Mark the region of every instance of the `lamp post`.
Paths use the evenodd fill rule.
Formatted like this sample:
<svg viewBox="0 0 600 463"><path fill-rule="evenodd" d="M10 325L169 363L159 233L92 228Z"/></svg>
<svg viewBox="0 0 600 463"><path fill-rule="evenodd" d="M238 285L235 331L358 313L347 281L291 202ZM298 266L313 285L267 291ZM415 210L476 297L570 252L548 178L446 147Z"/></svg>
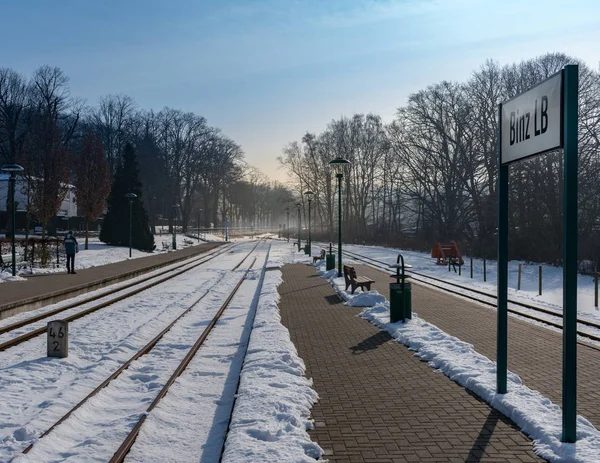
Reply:
<svg viewBox="0 0 600 463"><path fill-rule="evenodd" d="M305 249L305 253L310 256L311 254L312 241L311 232L311 206L312 198L314 194L311 190L304 192L304 194L307 198L308 202L308 238L307 245Z"/></svg>
<svg viewBox="0 0 600 463"><path fill-rule="evenodd" d="M177 250L176 239L176 230L177 224L178 212L179 204L175 204L173 205L174 215L174 224L173 229L172 246L173 250Z"/></svg>
<svg viewBox="0 0 600 463"><path fill-rule="evenodd" d="M15 241L16 227L16 212L15 189L16 177L17 173L21 173L25 170L23 167L17 164L10 164L2 166L1 171L10 173L10 187L12 202L12 271L12 275L16 277L16 245Z"/></svg>
<svg viewBox="0 0 600 463"><path fill-rule="evenodd" d="M198 237L197 235L198 243L200 240L200 216L202 209L198 209L197 216L197 221L198 233Z"/></svg>
<svg viewBox="0 0 600 463"><path fill-rule="evenodd" d="M290 208L288 207L286 207L287 219L286 236L287 234L287 242L289 242L289 220Z"/></svg>
<svg viewBox="0 0 600 463"><path fill-rule="evenodd" d="M338 277L342 277L342 207L341 188L341 184L344 172L345 167L351 163L347 160L339 157L329 162L330 165L333 169L336 174L336 177L338 181Z"/></svg>
<svg viewBox="0 0 600 463"><path fill-rule="evenodd" d="M125 196L129 201L129 256L131 259L132 255L132 208L134 199L137 198L137 194L129 192Z"/></svg>
<svg viewBox="0 0 600 463"><path fill-rule="evenodd" d="M302 204L301 203L297 203L296 205L298 212L298 252L300 252L301 248L301 208Z"/></svg>

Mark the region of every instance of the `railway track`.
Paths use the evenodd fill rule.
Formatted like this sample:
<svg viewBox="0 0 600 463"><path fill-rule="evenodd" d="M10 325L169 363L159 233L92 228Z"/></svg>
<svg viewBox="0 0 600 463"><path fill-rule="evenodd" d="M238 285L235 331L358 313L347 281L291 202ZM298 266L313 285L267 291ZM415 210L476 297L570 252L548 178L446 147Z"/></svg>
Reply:
<svg viewBox="0 0 600 463"><path fill-rule="evenodd" d="M412 280L421 284L432 287L493 307L497 307L496 300L496 295L430 276L414 271L407 269L406 272L411 275ZM509 303L508 312L562 330L562 313L549 309L509 299ZM350 251L344 250L343 253L352 259L360 261L372 267L389 273L390 268L388 263ZM588 332L579 328L585 327L593 329L600 330L600 324L589 320L578 318L578 335L589 340L600 342L600 335ZM533 313L524 312L523 310L517 310L514 306L550 316L555 318L555 320L551 320L537 316ZM589 346L587 343L581 343Z"/></svg>
<svg viewBox="0 0 600 463"><path fill-rule="evenodd" d="M237 245L233 244L190 259L169 268L118 287L104 291L76 302L70 303L56 309L41 313L12 324L0 327L0 335L8 334L16 332L22 328L33 325L43 321L49 321L58 314L81 307L107 297L108 299L88 308L67 316L63 320L70 322L78 319L133 296L141 292L172 279L226 253ZM0 343L0 352L46 333L46 327L42 326L31 330Z"/></svg>
<svg viewBox="0 0 600 463"><path fill-rule="evenodd" d="M196 340L155 397L151 404L140 416L138 420L111 459L111 462L122 462L131 449L148 415L167 394L170 388L180 375L184 372L201 348L229 306L256 263L257 256L255 256L217 311L210 319ZM152 353L158 343L194 309L216 287L220 285L225 276L224 275L174 319L150 341L117 369L92 391L57 421L39 436L38 440L23 450L22 454L28 454L39 441L69 419L73 413L82 407L101 391L106 388L135 362L145 356ZM231 271L237 270L244 262L248 260L261 242L257 243ZM258 289L259 294L262 283L261 277Z"/></svg>

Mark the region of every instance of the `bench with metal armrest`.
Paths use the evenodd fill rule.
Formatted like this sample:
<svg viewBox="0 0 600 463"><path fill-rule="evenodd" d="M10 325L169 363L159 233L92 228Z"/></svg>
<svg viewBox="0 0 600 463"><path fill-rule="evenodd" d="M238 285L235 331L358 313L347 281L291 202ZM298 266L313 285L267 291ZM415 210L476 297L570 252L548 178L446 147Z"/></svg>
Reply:
<svg viewBox="0 0 600 463"><path fill-rule="evenodd" d="M351 293L353 294L356 288L360 287L364 291L365 286L369 292L374 281L367 277L361 276L357 276L356 271L353 266L344 265L343 267L346 286L346 291L350 285L351 289Z"/></svg>

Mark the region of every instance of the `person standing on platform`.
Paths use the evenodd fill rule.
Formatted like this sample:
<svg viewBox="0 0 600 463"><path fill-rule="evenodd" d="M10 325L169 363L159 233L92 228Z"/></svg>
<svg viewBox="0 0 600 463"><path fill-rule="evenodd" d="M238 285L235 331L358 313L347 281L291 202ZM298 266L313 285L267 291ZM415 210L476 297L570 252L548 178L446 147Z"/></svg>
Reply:
<svg viewBox="0 0 600 463"><path fill-rule="evenodd" d="M65 237L64 242L65 249L67 261L67 274L75 274L74 262L75 260L75 255L78 251L78 243L71 230L70 230Z"/></svg>

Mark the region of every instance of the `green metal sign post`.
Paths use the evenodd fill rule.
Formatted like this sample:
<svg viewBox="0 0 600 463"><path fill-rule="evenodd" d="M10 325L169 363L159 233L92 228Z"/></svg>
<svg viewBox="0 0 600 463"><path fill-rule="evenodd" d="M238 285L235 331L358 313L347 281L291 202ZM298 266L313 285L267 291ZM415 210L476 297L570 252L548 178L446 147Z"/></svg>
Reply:
<svg viewBox="0 0 600 463"><path fill-rule="evenodd" d="M564 205L563 218L564 222L563 243L563 398L562 402L563 418L562 422L563 432L562 441L567 442L576 442L577 353L577 264L578 242L578 94L578 65L567 65L564 70L563 90L564 100Z"/></svg>
<svg viewBox="0 0 600 463"><path fill-rule="evenodd" d="M498 171L498 256L497 283L497 392L504 395L507 391L507 320L508 316L507 305L508 263L508 203L509 193L508 189L509 167L501 163L502 135L502 124L498 123L498 150L499 154ZM499 121L501 121L502 115L502 103L499 106Z"/></svg>
<svg viewBox="0 0 600 463"><path fill-rule="evenodd" d="M550 77L531 89L499 105L498 146L498 266L497 289L497 393L502 394L507 393L507 295L508 273L508 194L509 164L536 155L563 148L564 153L563 276L563 349L562 442L572 443L576 441L577 353L577 302L578 204L578 65L566 65L562 71Z"/></svg>

